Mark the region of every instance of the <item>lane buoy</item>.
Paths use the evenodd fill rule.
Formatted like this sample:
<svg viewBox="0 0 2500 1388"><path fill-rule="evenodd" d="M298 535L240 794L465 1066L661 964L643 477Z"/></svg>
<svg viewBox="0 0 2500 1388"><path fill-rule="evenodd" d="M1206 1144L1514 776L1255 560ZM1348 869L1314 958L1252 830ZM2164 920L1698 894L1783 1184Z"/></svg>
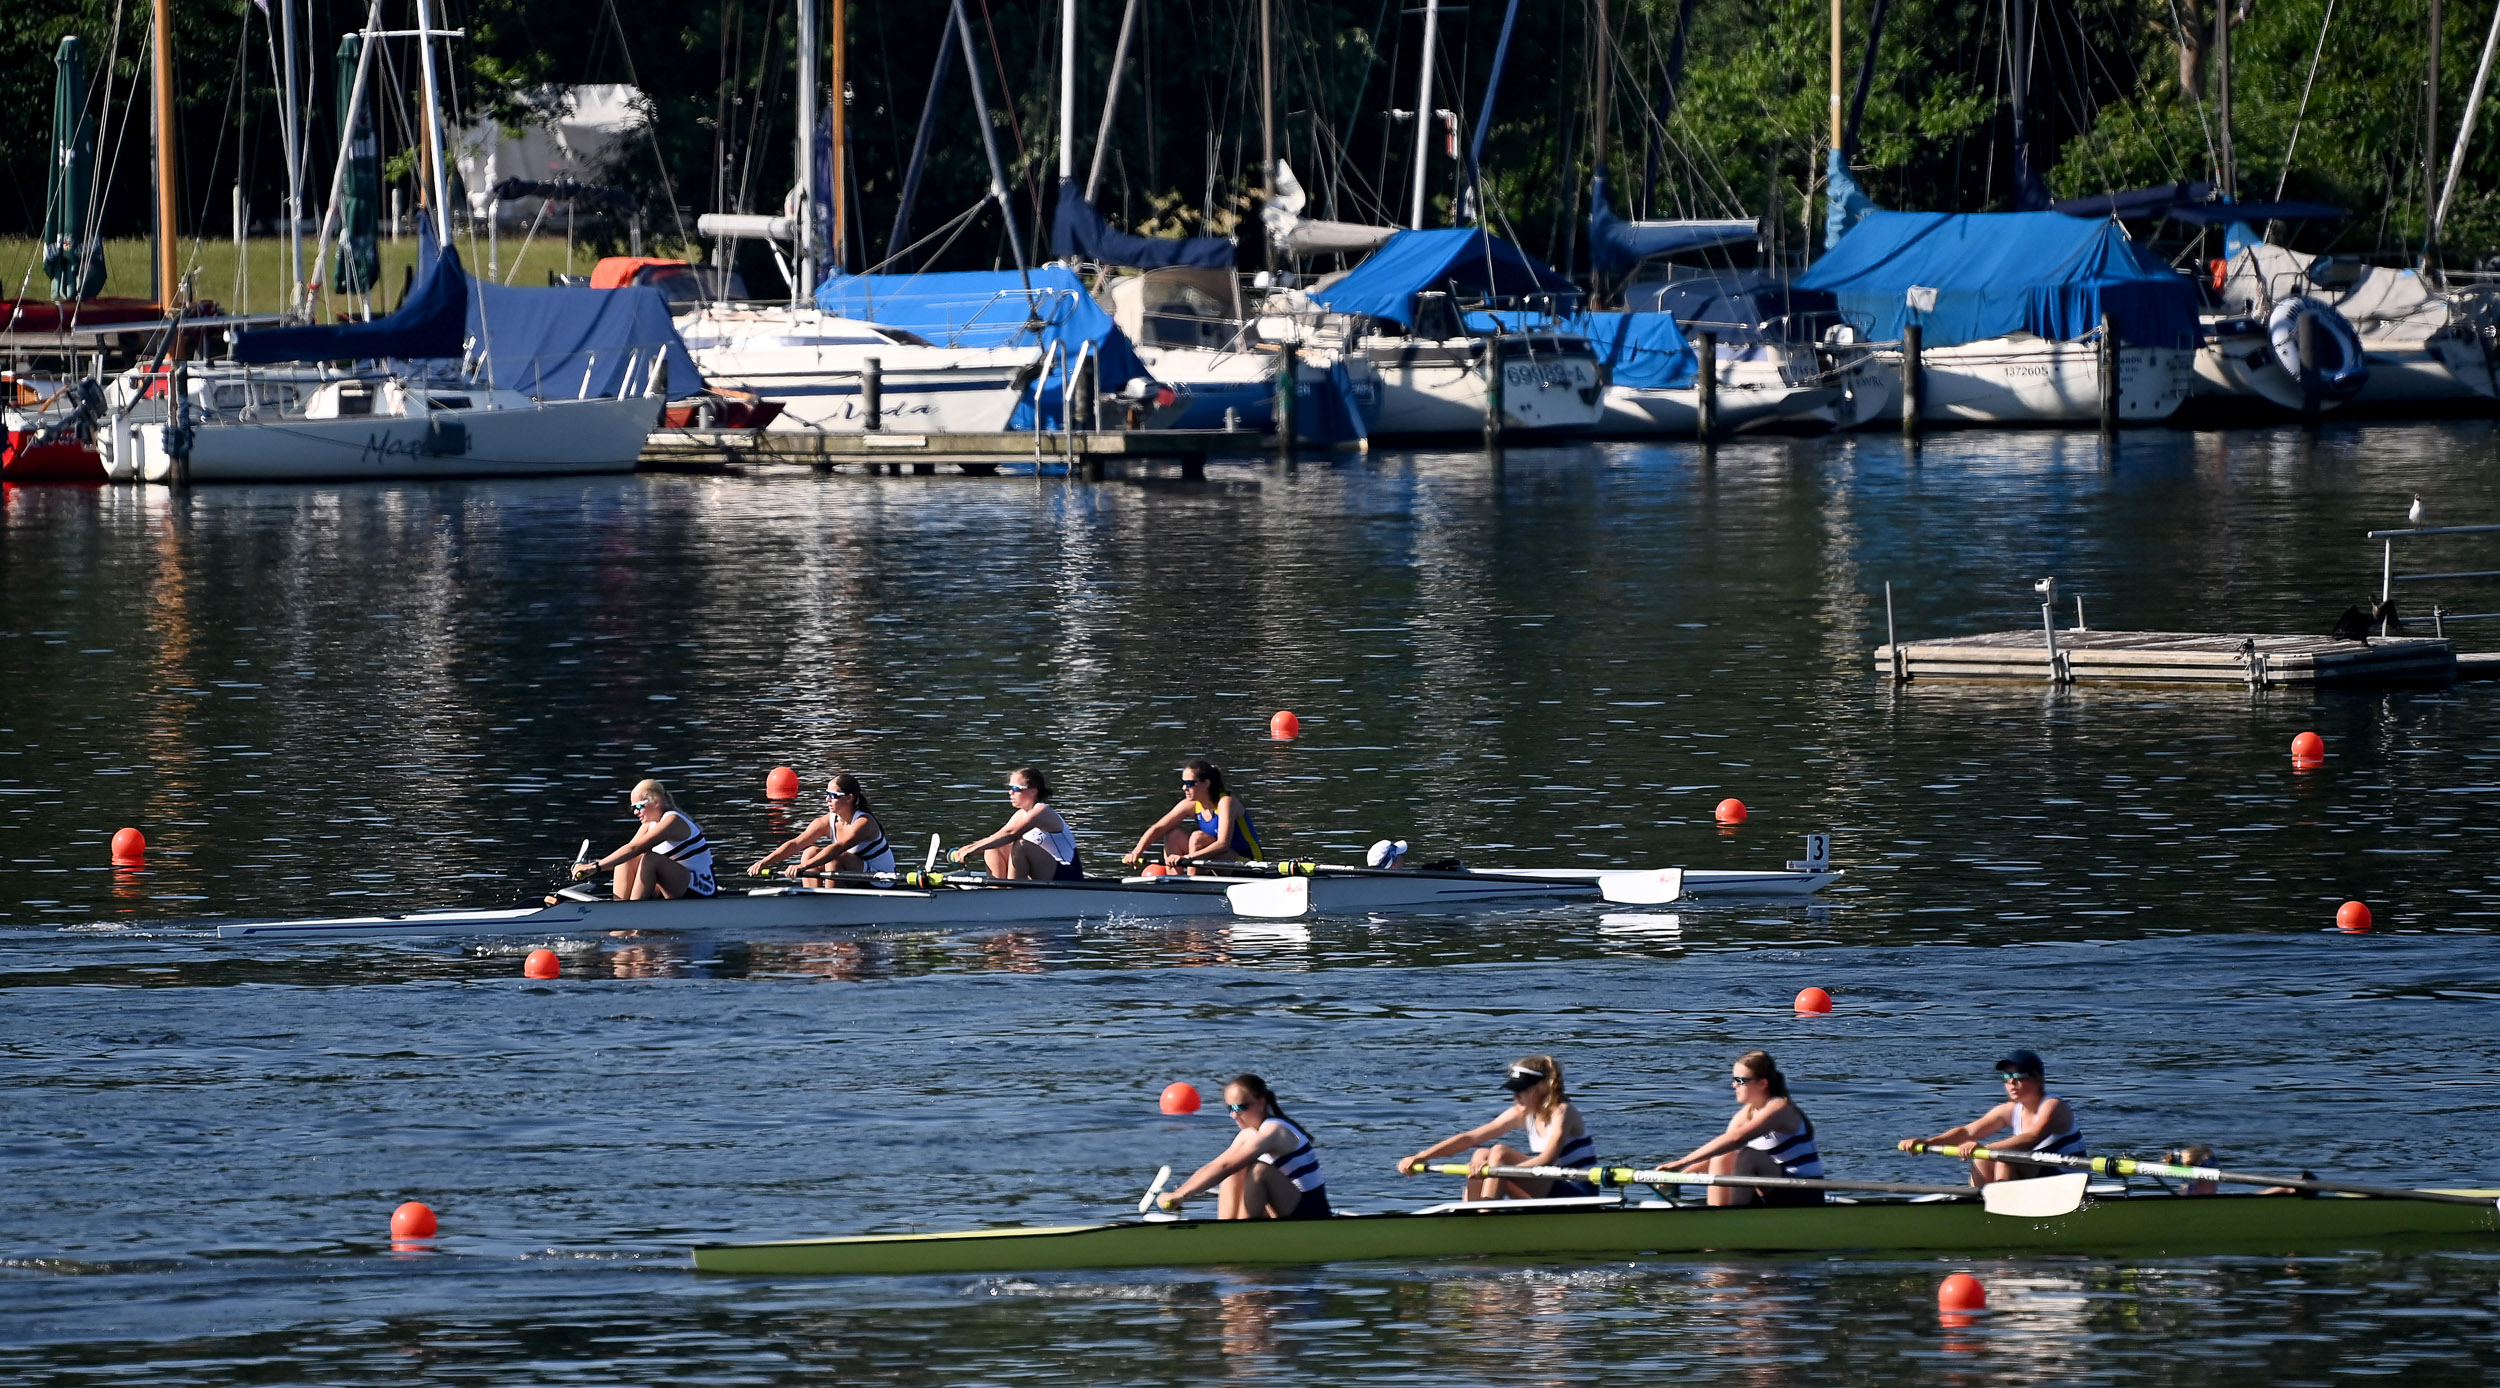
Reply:
<svg viewBox="0 0 2500 1388"><path fill-rule="evenodd" d="M555 979L560 975L561 965L558 956L550 949L541 947L531 950L526 957L523 970L525 977L535 980Z"/></svg>
<svg viewBox="0 0 2500 1388"><path fill-rule="evenodd" d="M2293 738L2291 744L2291 755L2296 764L2321 762L2325 759L2326 751L2322 737L2313 731L2303 731Z"/></svg>
<svg viewBox="0 0 2500 1388"><path fill-rule="evenodd" d="M1276 740L1291 740L1297 738L1301 727L1301 722L1297 715L1290 710L1280 710L1272 715L1269 726L1271 734Z"/></svg>
<svg viewBox="0 0 2500 1388"><path fill-rule="evenodd" d="M1143 869L1142 875L1148 877L1159 877L1172 875L1172 870L1168 865L1160 863L1147 864Z"/></svg>
<svg viewBox="0 0 2500 1388"><path fill-rule="evenodd" d="M1165 1114L1182 1115L1195 1113L1200 1110L1202 1102L1200 1094L1194 1086L1187 1082L1174 1081L1165 1087L1160 1095L1160 1109Z"/></svg>
<svg viewBox="0 0 2500 1388"><path fill-rule="evenodd" d="M1986 1289L1979 1279L1967 1273L1958 1273L1948 1276L1938 1287L1937 1298L1940 1311L1964 1313L1985 1310L1987 1305Z"/></svg>
<svg viewBox="0 0 2500 1388"><path fill-rule="evenodd" d="M2366 933L2373 929L2373 917L2370 908L2361 901L2351 899L2338 908L2335 919L2337 929L2347 933Z"/></svg>
<svg viewBox="0 0 2500 1388"><path fill-rule="evenodd" d="M410 1200L399 1205L391 1215L390 1230L393 1238L399 1240L432 1238L437 1233L438 1223L435 1211L420 1201Z"/></svg>
<svg viewBox="0 0 2500 1388"><path fill-rule="evenodd" d="M778 800L794 799L798 796L800 785L798 773L787 765L775 767L769 771L765 779L765 791L767 798Z"/></svg>
<svg viewBox="0 0 2500 1388"><path fill-rule="evenodd" d="M1741 800L1731 797L1719 802L1715 810L1715 817L1720 824L1739 824L1746 820L1748 813L1747 807Z"/></svg>
<svg viewBox="0 0 2500 1388"><path fill-rule="evenodd" d="M146 839L142 832L134 827L125 827L118 830L112 837L110 845L110 855L112 862L118 865L138 865L143 863L146 847Z"/></svg>
<svg viewBox="0 0 2500 1388"><path fill-rule="evenodd" d="M1807 987L1797 994L1794 1003L1795 1011L1802 1014L1829 1014L1833 1008L1833 1001L1827 991L1819 987Z"/></svg>

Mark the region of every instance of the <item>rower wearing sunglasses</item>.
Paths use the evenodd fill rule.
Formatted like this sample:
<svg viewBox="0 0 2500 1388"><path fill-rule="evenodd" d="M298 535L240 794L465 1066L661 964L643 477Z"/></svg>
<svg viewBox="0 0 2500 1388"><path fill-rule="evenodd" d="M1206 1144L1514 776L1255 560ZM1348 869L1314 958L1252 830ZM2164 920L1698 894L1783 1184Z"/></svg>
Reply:
<svg viewBox="0 0 2500 1388"><path fill-rule="evenodd" d="M826 813L814 819L798 834L758 860L748 869L751 876L767 876L777 864L796 856L797 860L787 871L792 878L820 877L833 873L893 873L898 869L889 841L858 779L847 771L832 778L825 790Z"/></svg>
<svg viewBox="0 0 2500 1388"><path fill-rule="evenodd" d="M954 850L951 856L958 862L968 862L975 853L981 854L992 877L1043 880L1082 880L1085 876L1073 831L1063 817L1048 803L1050 793L1047 780L1039 770L1029 766L1016 769L1007 779L1007 789L1013 813L998 832Z"/></svg>
<svg viewBox="0 0 2500 1388"><path fill-rule="evenodd" d="M1757 1049L1735 1059L1729 1081L1740 1106L1723 1133L1664 1166L1667 1170L1708 1172L1715 1174L1819 1180L1825 1175L1811 1121L1789 1094L1787 1080L1770 1054ZM1713 1186L1708 1191L1710 1205L1723 1206L1757 1203L1767 1206L1822 1205L1825 1201L1821 1190Z"/></svg>
<svg viewBox="0 0 2500 1388"><path fill-rule="evenodd" d="M592 861L572 864L572 875L577 881L614 868L613 893L618 900L675 899L716 895L713 853L702 828L679 808L668 790L656 779L644 779L632 789L628 804L642 826L623 846Z"/></svg>
<svg viewBox="0 0 2500 1388"><path fill-rule="evenodd" d="M1158 1197L1161 1208L1169 1212L1189 1197L1209 1189L1217 1190L1219 1220L1303 1220L1328 1218L1332 1213L1325 1187L1325 1177L1309 1134L1285 1114L1276 1095L1259 1075L1242 1073L1226 1085L1223 1097L1238 1131L1224 1152L1194 1173L1178 1187Z"/></svg>
<svg viewBox="0 0 2500 1388"><path fill-rule="evenodd" d="M1477 1170L1495 1166L1553 1166L1583 1168L1598 1164L1594 1142L1577 1107L1567 1099L1561 1063L1550 1055L1533 1055L1511 1064L1502 1086L1514 1101L1490 1122L1439 1141L1398 1163L1399 1174L1412 1174L1425 1168L1433 1158L1473 1146L1469 1166ZM1580 1197L1597 1194L1595 1186L1582 1181L1469 1176L1463 1197L1470 1201ZM1522 1128L1531 1150L1525 1153L1494 1140Z"/></svg>
<svg viewBox="0 0 2500 1388"><path fill-rule="evenodd" d="M1209 761L1188 762L1180 774L1181 800L1145 831L1123 861L1133 865L1141 862L1151 843L1162 842L1165 864L1196 873L1199 864L1210 861L1260 860L1264 856L1256 829L1244 805L1226 790L1222 771Z"/></svg>
<svg viewBox="0 0 2500 1388"><path fill-rule="evenodd" d="M1970 1160L1972 1150L1983 1143L1995 1151L2026 1150L2080 1157L2089 1155L2076 1118L2068 1102L2045 1091L2044 1067L2037 1053L2018 1048L1999 1060L1995 1068L2006 1099L1972 1122L1952 1128L1927 1140L1931 1146L1958 1145L1961 1156L1970 1161L1973 1186L2052 1174L2059 1168L2013 1161ZM1991 1140L1991 1135L2002 1132L2008 1136ZM1906 1151L1912 1144L1905 1140L1899 1146Z"/></svg>

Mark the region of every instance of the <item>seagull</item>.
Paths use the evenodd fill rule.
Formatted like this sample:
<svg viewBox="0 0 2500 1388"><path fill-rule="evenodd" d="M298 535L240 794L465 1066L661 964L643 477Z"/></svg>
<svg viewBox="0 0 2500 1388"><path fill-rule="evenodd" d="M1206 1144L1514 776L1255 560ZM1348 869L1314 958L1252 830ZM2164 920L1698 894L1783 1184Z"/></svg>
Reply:
<svg viewBox="0 0 2500 1388"><path fill-rule="evenodd" d="M2424 509L2420 493L2414 493L2407 514L2408 523L2418 524L2424 519Z"/></svg>

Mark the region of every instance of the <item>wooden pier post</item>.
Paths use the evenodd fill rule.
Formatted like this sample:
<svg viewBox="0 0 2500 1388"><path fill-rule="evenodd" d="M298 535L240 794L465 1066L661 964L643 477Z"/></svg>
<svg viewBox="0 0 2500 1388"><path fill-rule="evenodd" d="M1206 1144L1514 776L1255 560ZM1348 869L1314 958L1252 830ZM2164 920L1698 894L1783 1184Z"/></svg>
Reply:
<svg viewBox="0 0 2500 1388"><path fill-rule="evenodd" d="M1921 358L1923 333L1919 324L1905 325L1902 339L1901 378L1902 413L1901 426L1905 435L1915 438L1920 432L1923 422L1924 398L1923 364Z"/></svg>
<svg viewBox="0 0 2500 1388"><path fill-rule="evenodd" d="M2298 357L2301 394L2301 419L2304 427L2314 427L2319 413L2319 375L2316 363L2317 332L2314 312L2302 311L2297 316L2295 326L2296 353Z"/></svg>
<svg viewBox="0 0 2500 1388"><path fill-rule="evenodd" d="M1717 375L1717 334L1706 331L1696 335L1698 364L1696 380L1697 392L1697 439L1704 442L1714 439L1717 429Z"/></svg>
<svg viewBox="0 0 2500 1388"><path fill-rule="evenodd" d="M2120 408L2120 359L2117 327L2114 315L2104 310L2100 317L2100 336L2098 346L2099 386L2099 420L2101 429L2107 433L2118 428Z"/></svg>
<svg viewBox="0 0 2500 1388"><path fill-rule="evenodd" d="M1501 349L1501 337L1498 327L1493 335L1484 341L1486 360L1486 400L1482 431L1484 447L1490 451L1502 447L1506 410L1505 391L1506 381Z"/></svg>
<svg viewBox="0 0 2500 1388"><path fill-rule="evenodd" d="M1280 363L1275 386L1275 407L1276 445L1281 455L1290 458L1295 454L1298 442L1296 412L1298 385L1298 363L1295 345L1289 341L1280 346Z"/></svg>
<svg viewBox="0 0 2500 1388"><path fill-rule="evenodd" d="M862 407L865 431L882 431L882 385L881 358L871 356L863 359L861 379Z"/></svg>

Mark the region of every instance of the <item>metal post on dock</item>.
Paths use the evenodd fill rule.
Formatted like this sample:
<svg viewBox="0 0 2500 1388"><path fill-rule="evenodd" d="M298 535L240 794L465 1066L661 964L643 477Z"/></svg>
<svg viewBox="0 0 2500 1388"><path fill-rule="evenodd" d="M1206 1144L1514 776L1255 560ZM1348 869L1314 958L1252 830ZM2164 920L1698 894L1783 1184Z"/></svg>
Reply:
<svg viewBox="0 0 2500 1388"><path fill-rule="evenodd" d="M1484 341L1487 362L1485 408L1482 433L1485 448L1492 450L1502 447L1506 411L1504 366L1501 357L1501 337L1497 327L1493 336Z"/></svg>
<svg viewBox="0 0 2500 1388"><path fill-rule="evenodd" d="M1920 432L1923 421L1924 389L1922 354L1922 328L1912 323L1904 327L1901 352L1901 389L1902 407L1901 426L1905 435L1915 438Z"/></svg>
<svg viewBox="0 0 2500 1388"><path fill-rule="evenodd" d="M2054 610L2056 579L2052 576L2038 581L2034 589L2042 598L2043 627L2049 663L2049 678L2052 683L2064 684L2070 679L2065 658L2059 647L2054 622Z"/></svg>
<svg viewBox="0 0 2500 1388"><path fill-rule="evenodd" d="M2114 315L2105 311L2100 318L2100 335L2098 347L2100 386L2100 428L2105 431L2114 431L2118 426L2120 403L2119 348L2117 331Z"/></svg>
<svg viewBox="0 0 2500 1388"><path fill-rule="evenodd" d="M1891 654L1892 678L1895 684L1907 683L1908 679L1905 655L1899 644L1895 622L1892 584L1887 580L1884 586L1885 592L1887 632L1887 646Z"/></svg>
<svg viewBox="0 0 2500 1388"><path fill-rule="evenodd" d="M881 358L871 356L863 359L861 375L861 391L865 430L871 432L882 431L882 383Z"/></svg>
<svg viewBox="0 0 2500 1388"><path fill-rule="evenodd" d="M1290 341L1280 344L1279 367L1275 383L1275 414L1278 451L1290 459L1296 451L1298 426L1296 417L1298 361L1295 345Z"/></svg>
<svg viewBox="0 0 2500 1388"><path fill-rule="evenodd" d="M1078 406L1078 420L1082 429L1088 433L1099 432L1098 356L1088 353L1080 356L1076 387Z"/></svg>
<svg viewBox="0 0 2500 1388"><path fill-rule="evenodd" d="M2315 314L2303 310L2296 316L2295 325L2296 350L2299 364L2299 383L2301 391L2301 418L2304 426L2315 426L2319 410L2319 377L2316 367L2317 332Z"/></svg>
<svg viewBox="0 0 2500 1388"><path fill-rule="evenodd" d="M1714 438L1717 430L1717 394L1718 384L1717 351L1717 333L1704 331L1696 335L1698 362L1696 379L1697 395L1697 439L1707 443Z"/></svg>

